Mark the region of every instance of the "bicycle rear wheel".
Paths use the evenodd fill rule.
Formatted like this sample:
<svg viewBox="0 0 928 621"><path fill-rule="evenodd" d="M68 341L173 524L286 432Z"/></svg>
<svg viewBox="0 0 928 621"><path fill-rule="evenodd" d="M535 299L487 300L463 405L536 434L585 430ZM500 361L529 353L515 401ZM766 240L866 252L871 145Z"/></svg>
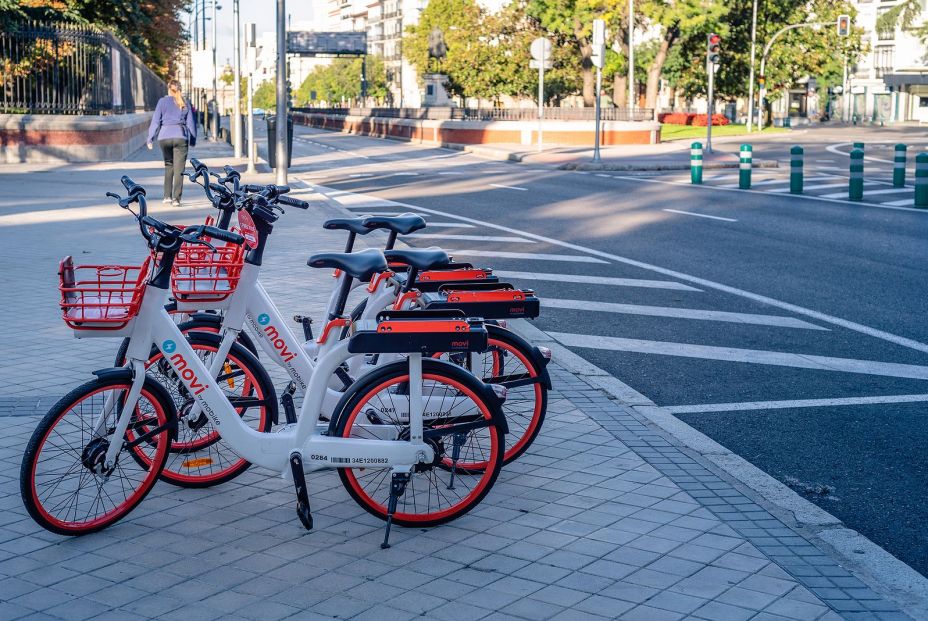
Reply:
<svg viewBox="0 0 928 621"><path fill-rule="evenodd" d="M21 466L20 483L22 499L31 517L46 530L63 535L82 535L100 530L118 521L140 503L153 487L168 455L171 429L176 420L174 406L164 389L147 378L126 434L119 442L130 442L132 434L138 437L147 429L143 442L120 451L112 468L108 470L102 465L110 443L118 440L113 436L122 405L131 387L131 379L104 377L83 384L61 399L40 422L28 443ZM143 452L147 457L144 465L126 455L134 451ZM106 403L117 404L107 412Z"/></svg>
<svg viewBox="0 0 928 621"><path fill-rule="evenodd" d="M503 433L494 420L501 415L496 404L486 396L486 387L463 369L441 361L423 360L423 404L425 412L424 430L427 442L436 453L432 463L416 465L395 513L393 522L405 526L433 526L455 519L479 504L492 487L501 468L505 443ZM383 426L391 427L396 439L408 438L409 376L407 363L402 361L387 365L366 375L349 389L336 408L329 434L343 437L366 438L383 437ZM366 467L338 469L341 481L352 498L368 512L382 519L386 518L392 470Z"/></svg>

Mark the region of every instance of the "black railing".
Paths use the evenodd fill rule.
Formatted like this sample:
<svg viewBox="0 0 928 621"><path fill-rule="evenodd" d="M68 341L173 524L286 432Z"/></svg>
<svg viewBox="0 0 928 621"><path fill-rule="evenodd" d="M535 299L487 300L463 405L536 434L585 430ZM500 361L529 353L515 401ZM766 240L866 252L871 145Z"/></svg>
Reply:
<svg viewBox="0 0 928 621"><path fill-rule="evenodd" d="M28 22L0 33L0 113L74 114L117 114L153 110L159 98L166 93L165 83L110 34L94 27L64 23L46 23Z"/></svg>
<svg viewBox="0 0 928 621"><path fill-rule="evenodd" d="M294 108L294 112L373 117L431 120L524 121L537 120L538 108L471 108L449 107L399 108L349 108L345 107L325 108L307 108ZM605 121L649 121L654 119L653 108L636 108L630 111L626 108L603 107L601 111L601 119ZM595 120L595 108L577 108L545 107L543 117L547 120Z"/></svg>

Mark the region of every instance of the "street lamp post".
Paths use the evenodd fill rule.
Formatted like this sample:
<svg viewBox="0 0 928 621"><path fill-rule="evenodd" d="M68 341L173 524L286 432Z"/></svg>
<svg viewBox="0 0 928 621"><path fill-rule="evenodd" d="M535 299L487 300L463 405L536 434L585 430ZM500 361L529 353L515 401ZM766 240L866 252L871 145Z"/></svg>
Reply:
<svg viewBox="0 0 928 621"><path fill-rule="evenodd" d="M628 100L629 120L632 121L632 112L635 106L634 99L634 43L633 39L634 33L634 0L629 0L628 7L628 72Z"/></svg>
<svg viewBox="0 0 928 621"><path fill-rule="evenodd" d="M806 23L794 24L785 27L776 32L767 43L763 51L760 69L760 76L766 77L765 67L767 57L773 44L778 37L790 30L805 27L820 27L827 24L820 22L808 22ZM762 89L760 92L759 113L760 117L758 124L759 129L762 130L764 125L763 114L764 114L765 96L766 89Z"/></svg>
<svg viewBox="0 0 928 621"><path fill-rule="evenodd" d="M242 159L242 144L241 107L240 103L241 95L241 30L239 4L239 0L233 0L234 44L233 64L234 68L233 105L233 116L231 124L234 146L234 155L235 159Z"/></svg>
<svg viewBox="0 0 928 621"><path fill-rule="evenodd" d="M217 12L219 7L217 0L213 0L212 5L212 40L211 45L213 69L212 88L213 115L210 121L212 128L212 138L214 141L218 140L219 118L217 85L218 79L217 50Z"/></svg>
<svg viewBox="0 0 928 621"><path fill-rule="evenodd" d="M287 159L288 151L288 141L287 94L286 90L287 70L287 51L286 0L277 0L277 56L276 79L276 181L277 185L287 185L287 171L289 163Z"/></svg>
<svg viewBox="0 0 928 621"><path fill-rule="evenodd" d="M754 75L755 57L756 37L757 15L757 0L753 0L750 56L749 85L748 114L747 121L747 132L752 132L752 128L754 111Z"/></svg>

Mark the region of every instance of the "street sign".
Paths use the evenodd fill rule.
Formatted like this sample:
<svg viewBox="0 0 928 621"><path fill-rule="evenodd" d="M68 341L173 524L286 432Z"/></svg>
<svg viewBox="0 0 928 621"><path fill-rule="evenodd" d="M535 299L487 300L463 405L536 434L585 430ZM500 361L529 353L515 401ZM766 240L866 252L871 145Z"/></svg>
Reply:
<svg viewBox="0 0 928 621"><path fill-rule="evenodd" d="M541 61L532 59L530 62L530 69L538 69L542 68L547 69L551 69L553 66L553 61L549 60L545 61Z"/></svg>
<svg viewBox="0 0 928 621"><path fill-rule="evenodd" d="M287 35L287 53L311 56L320 55L335 55L362 56L367 54L367 33L363 31L328 32L290 31Z"/></svg>
<svg viewBox="0 0 928 621"><path fill-rule="evenodd" d="M552 45L549 39L539 37L532 42L530 48L531 55L534 60L542 61L546 61L550 59Z"/></svg>
<svg viewBox="0 0 928 621"><path fill-rule="evenodd" d="M592 64L598 68L602 68L604 63L605 49L605 21L602 19L594 19L593 23L592 42L592 52L591 56Z"/></svg>

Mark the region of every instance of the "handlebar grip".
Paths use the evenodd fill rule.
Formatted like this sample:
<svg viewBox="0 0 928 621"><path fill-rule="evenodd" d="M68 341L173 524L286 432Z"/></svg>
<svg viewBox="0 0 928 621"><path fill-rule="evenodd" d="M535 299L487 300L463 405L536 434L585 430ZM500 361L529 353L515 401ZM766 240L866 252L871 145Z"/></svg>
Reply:
<svg viewBox="0 0 928 621"><path fill-rule="evenodd" d="M281 195L289 193L291 190L290 186L284 185L274 185L274 190L277 195Z"/></svg>
<svg viewBox="0 0 928 621"><path fill-rule="evenodd" d="M220 184L213 183L209 183L209 188L213 191L217 192L225 196L230 195L229 189Z"/></svg>
<svg viewBox="0 0 928 621"><path fill-rule="evenodd" d="M281 204L291 206L302 209L308 209L309 203L303 200L284 196L280 196L277 201Z"/></svg>
<svg viewBox="0 0 928 621"><path fill-rule="evenodd" d="M190 162L196 172L200 172L202 170L208 170L207 166L197 159L191 157Z"/></svg>
<svg viewBox="0 0 928 621"><path fill-rule="evenodd" d="M226 230L206 225L202 225L202 234L221 241L225 241L233 244L240 245L244 243L244 238L242 235Z"/></svg>
<svg viewBox="0 0 928 621"><path fill-rule="evenodd" d="M132 180L127 175L123 175L120 180L123 185L129 194L132 195L140 194L144 196L146 193L145 189L140 185L136 183Z"/></svg>
<svg viewBox="0 0 928 621"><path fill-rule="evenodd" d="M239 178L242 176L239 172L229 165L225 165L223 169L227 177L232 178Z"/></svg>
<svg viewBox="0 0 928 621"><path fill-rule="evenodd" d="M247 184L242 187L247 192L252 193L261 192L265 190L266 186L251 184Z"/></svg>

